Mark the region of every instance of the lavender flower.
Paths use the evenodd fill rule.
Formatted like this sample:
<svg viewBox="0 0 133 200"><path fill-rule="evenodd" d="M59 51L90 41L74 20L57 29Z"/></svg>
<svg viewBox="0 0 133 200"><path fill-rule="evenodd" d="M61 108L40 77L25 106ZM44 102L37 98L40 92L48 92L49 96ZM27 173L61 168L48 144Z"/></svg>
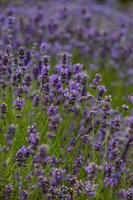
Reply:
<svg viewBox="0 0 133 200"><path fill-rule="evenodd" d="M29 127L28 130L28 141L31 149L35 150L37 147L39 143L39 139L40 140L39 134L35 125L32 125L32 127Z"/></svg>
<svg viewBox="0 0 133 200"><path fill-rule="evenodd" d="M31 154L31 150L28 148L24 146L20 149L19 150L16 155L16 161L19 167L20 166L25 166L26 162L26 161L29 157Z"/></svg>
<svg viewBox="0 0 133 200"><path fill-rule="evenodd" d="M28 198L28 191L24 190L22 192L21 190L20 199L23 200L27 200Z"/></svg>
<svg viewBox="0 0 133 200"><path fill-rule="evenodd" d="M11 199L11 196L13 192L13 185L11 184L7 185L6 185L5 189L4 196L6 200Z"/></svg>
<svg viewBox="0 0 133 200"><path fill-rule="evenodd" d="M92 184L92 183L88 181L89 182L86 182L85 186L85 190L87 195L89 198L94 197L96 196L96 192L98 188L98 186L94 184Z"/></svg>
<svg viewBox="0 0 133 200"><path fill-rule="evenodd" d="M25 100L23 99L18 98L14 101L14 105L16 109L16 110L20 111L24 108L25 102Z"/></svg>
<svg viewBox="0 0 133 200"><path fill-rule="evenodd" d="M5 118L7 113L7 105L4 103L3 102L0 106L0 112L1 118Z"/></svg>

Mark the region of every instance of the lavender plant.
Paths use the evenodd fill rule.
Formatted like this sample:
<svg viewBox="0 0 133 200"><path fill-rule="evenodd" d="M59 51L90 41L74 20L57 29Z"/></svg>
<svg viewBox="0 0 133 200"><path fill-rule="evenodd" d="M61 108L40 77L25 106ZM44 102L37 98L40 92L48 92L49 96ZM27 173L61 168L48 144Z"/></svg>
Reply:
<svg viewBox="0 0 133 200"><path fill-rule="evenodd" d="M122 199L129 200L133 199L132 174L132 156L133 130L132 101L132 93L128 97L129 101L128 105L124 104L118 110L116 105L114 106L112 98L101 74L95 71L95 67L102 71L100 67L107 61L106 67L113 70L113 66L118 69L119 75L126 73L131 85L131 80L127 70L131 70L132 56L132 46L128 39L129 24L122 24L120 30L107 31L102 31L97 27L93 28L91 22L92 18L91 14L85 7L81 9L79 24L74 24L72 17L69 13L68 8L61 7L60 13L53 19L44 20L45 15L42 11L41 7L38 6L35 11L32 7L32 13L25 16L24 10L18 14L19 6L16 11L10 10L1 17L1 23L0 70L0 175L0 199L11 200L39 200L43 199L50 200L73 200L92 199L99 200L103 199L112 200ZM72 57L75 61L77 55L89 60L93 73L89 74L88 67L76 61L73 64ZM62 52L59 59L56 63L52 64L51 60L55 59L60 51ZM120 68L125 65L128 68ZM123 82L125 86L128 82Z"/></svg>
<svg viewBox="0 0 133 200"><path fill-rule="evenodd" d="M92 78L95 73L101 73L108 85L110 84L109 91L116 89L120 94L120 88L126 88L126 90L121 90L125 95L132 92L132 84L133 86L132 77L132 63L133 59L132 54L132 32L133 34L132 25L132 12L122 14L112 1L108 1L108 3L100 5L88 0L86 1L76 3L72 2L71 3L64 1L63 2L49 3L45 2L32 4L32 1L26 4L24 3L19 7L8 7L2 10L1 8L1 18L0 22L1 26L1 33L2 38L0 44L3 51L7 42L13 45L14 48L19 48L20 46L31 47L34 42L36 44L33 51L37 48L41 47L41 53L47 49L48 54L56 57L57 53L66 51L74 54L74 59L85 64L87 63L86 68ZM28 62L30 55L28 50L26 53L25 61L20 57L20 62ZM119 99L114 96L114 102L116 100L119 104ZM113 78L107 78L111 73L113 73ZM9 21L7 23L7 17L9 17ZM123 98L123 104L125 101L124 96ZM8 31L8 35L4 33Z"/></svg>

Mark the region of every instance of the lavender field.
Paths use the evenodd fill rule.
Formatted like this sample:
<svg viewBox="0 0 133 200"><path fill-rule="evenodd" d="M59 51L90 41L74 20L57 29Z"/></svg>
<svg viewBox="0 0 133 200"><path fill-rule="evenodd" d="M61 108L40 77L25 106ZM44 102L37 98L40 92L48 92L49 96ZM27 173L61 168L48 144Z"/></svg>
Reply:
<svg viewBox="0 0 133 200"><path fill-rule="evenodd" d="M121 200L133 200L133 86L133 3L123 5L121 2L113 0L100 1L84 0L60 0L38 1L32 0L10 1L0 1L0 200Z"/></svg>

